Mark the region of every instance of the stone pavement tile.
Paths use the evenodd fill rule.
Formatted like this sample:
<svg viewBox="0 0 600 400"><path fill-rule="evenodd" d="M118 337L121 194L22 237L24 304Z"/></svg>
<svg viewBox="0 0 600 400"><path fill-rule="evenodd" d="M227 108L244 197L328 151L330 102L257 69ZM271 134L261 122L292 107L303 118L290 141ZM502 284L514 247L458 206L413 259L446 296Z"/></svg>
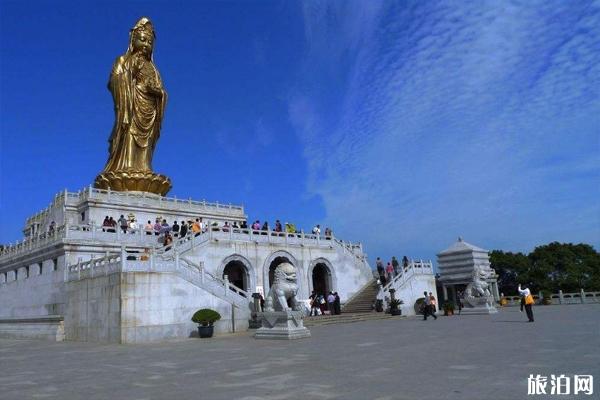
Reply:
<svg viewBox="0 0 600 400"><path fill-rule="evenodd" d="M0 399L176 399L345 399L458 399L463 400L478 399L507 400L527 398L527 377L531 374L593 374L596 378L595 394L600 391L600 305L539 306L534 309L536 323L529 324L517 308L507 308L492 316L454 316L425 321L417 318L378 320L349 324L317 326L311 328L312 338L288 342L254 340L249 333L218 337L208 340L193 339L157 344L121 345L69 342L55 343L32 341L0 340Z"/></svg>

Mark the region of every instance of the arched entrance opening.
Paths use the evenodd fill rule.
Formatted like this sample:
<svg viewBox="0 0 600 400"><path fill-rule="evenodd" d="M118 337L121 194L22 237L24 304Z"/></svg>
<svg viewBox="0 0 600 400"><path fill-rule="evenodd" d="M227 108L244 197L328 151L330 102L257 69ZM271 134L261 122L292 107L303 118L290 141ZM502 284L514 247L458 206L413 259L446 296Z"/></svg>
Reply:
<svg viewBox="0 0 600 400"><path fill-rule="evenodd" d="M271 287L274 279L274 274L276 267L280 264L285 262L289 263L293 265L293 264L287 257L281 256L277 256L271 263L269 269L269 288Z"/></svg>
<svg viewBox="0 0 600 400"><path fill-rule="evenodd" d="M229 282L239 288L245 291L248 291L249 285L249 275L245 265L241 261L237 260L233 260L227 263L223 271L223 277L227 275Z"/></svg>
<svg viewBox="0 0 600 400"><path fill-rule="evenodd" d="M313 290L318 294L326 295L333 290L331 282L331 272L325 263L317 263L314 267L312 271L312 276Z"/></svg>

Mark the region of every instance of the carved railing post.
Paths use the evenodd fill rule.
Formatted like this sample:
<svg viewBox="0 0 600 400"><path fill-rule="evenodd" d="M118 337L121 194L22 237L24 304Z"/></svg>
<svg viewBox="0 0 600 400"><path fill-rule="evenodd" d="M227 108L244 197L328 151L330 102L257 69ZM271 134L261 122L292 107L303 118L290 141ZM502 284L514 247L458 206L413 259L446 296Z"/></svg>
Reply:
<svg viewBox="0 0 600 400"><path fill-rule="evenodd" d="M562 290L559 290L559 294L558 292L559 298L559 304L563 304L564 303L563 292Z"/></svg>
<svg viewBox="0 0 600 400"><path fill-rule="evenodd" d="M126 257L127 259L125 247L123 244L121 247L120 254L122 255L120 256L121 260L120 261L121 267L121 271L124 271L125 269Z"/></svg>
<svg viewBox="0 0 600 400"><path fill-rule="evenodd" d="M224 275L223 277L224 285L224 295L226 296L228 295L229 283L228 275Z"/></svg>

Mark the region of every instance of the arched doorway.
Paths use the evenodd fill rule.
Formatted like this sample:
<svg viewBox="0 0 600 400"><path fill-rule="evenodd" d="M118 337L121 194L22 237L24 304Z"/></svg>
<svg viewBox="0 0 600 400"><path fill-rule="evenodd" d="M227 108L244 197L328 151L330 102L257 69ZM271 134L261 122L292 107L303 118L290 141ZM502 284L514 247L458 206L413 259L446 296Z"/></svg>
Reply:
<svg viewBox="0 0 600 400"><path fill-rule="evenodd" d="M248 292L249 286L249 274L244 263L238 260L232 260L227 263L224 268L223 273L223 277L227 275L229 282L241 289Z"/></svg>
<svg viewBox="0 0 600 400"><path fill-rule="evenodd" d="M289 263L293 265L293 264L289 259L288 257L283 256L279 256L275 258L274 258L270 265L269 270L269 288L270 288L273 282L274 278L274 274L276 267L280 264L285 262Z"/></svg>
<svg viewBox="0 0 600 400"><path fill-rule="evenodd" d="M314 267L312 271L312 276L313 290L318 294L326 295L329 291L333 291L331 280L331 273L328 267L325 263L317 263Z"/></svg>

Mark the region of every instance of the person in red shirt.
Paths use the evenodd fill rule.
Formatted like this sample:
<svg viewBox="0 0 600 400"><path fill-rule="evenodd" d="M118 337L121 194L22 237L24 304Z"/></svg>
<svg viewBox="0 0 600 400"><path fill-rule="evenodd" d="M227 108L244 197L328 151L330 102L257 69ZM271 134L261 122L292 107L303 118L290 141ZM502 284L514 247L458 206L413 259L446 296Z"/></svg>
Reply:
<svg viewBox="0 0 600 400"><path fill-rule="evenodd" d="M394 276L394 270L392 265L391 262L388 262L386 268L386 277L388 281L391 281Z"/></svg>

